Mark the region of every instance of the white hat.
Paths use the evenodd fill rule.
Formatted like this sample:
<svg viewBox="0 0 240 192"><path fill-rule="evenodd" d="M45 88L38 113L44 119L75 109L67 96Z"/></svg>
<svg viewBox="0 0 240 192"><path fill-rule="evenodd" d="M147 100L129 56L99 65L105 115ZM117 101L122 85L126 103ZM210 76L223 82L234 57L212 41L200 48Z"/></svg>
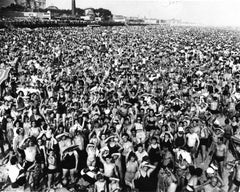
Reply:
<svg viewBox="0 0 240 192"><path fill-rule="evenodd" d="M218 170L218 167L216 166L212 163L211 162L210 167L214 170Z"/></svg>
<svg viewBox="0 0 240 192"><path fill-rule="evenodd" d="M184 131L183 127L178 127L178 131L180 132L184 132Z"/></svg>
<svg viewBox="0 0 240 192"><path fill-rule="evenodd" d="M89 170L91 171L95 169L95 167L93 166L88 166Z"/></svg>
<svg viewBox="0 0 240 192"><path fill-rule="evenodd" d="M120 180L119 179L114 177L113 177L108 178L112 181L116 181L119 182Z"/></svg>
<svg viewBox="0 0 240 192"><path fill-rule="evenodd" d="M119 153L113 153L111 154L112 158L114 156L121 156L121 154Z"/></svg>
<svg viewBox="0 0 240 192"><path fill-rule="evenodd" d="M87 144L87 148L90 147L94 147L96 146L92 143L88 143L90 144Z"/></svg>
<svg viewBox="0 0 240 192"><path fill-rule="evenodd" d="M209 167L210 168L207 168L206 172L209 174L214 174L215 170L213 168Z"/></svg>

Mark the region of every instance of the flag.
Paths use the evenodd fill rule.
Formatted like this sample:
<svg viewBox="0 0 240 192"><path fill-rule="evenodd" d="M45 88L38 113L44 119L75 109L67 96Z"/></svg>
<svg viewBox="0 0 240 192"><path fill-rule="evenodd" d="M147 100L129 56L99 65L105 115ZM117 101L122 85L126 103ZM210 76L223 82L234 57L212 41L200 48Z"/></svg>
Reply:
<svg viewBox="0 0 240 192"><path fill-rule="evenodd" d="M5 81L8 77L8 73L9 75L10 68L6 68L8 69L0 69L0 86L4 80Z"/></svg>

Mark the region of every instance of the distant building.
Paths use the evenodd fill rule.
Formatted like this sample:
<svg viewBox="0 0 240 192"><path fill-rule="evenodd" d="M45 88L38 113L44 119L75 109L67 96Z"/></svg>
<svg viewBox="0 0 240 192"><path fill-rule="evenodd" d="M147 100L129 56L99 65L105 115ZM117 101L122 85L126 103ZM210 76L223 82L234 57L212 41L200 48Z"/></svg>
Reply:
<svg viewBox="0 0 240 192"><path fill-rule="evenodd" d="M52 10L58 10L58 7L54 6L50 6L45 9Z"/></svg>
<svg viewBox="0 0 240 192"><path fill-rule="evenodd" d="M164 20L162 19L158 22L161 24L167 24L167 20Z"/></svg>
<svg viewBox="0 0 240 192"><path fill-rule="evenodd" d="M127 23L130 24L144 24L144 20L137 17L130 17L128 18L127 19Z"/></svg>
<svg viewBox="0 0 240 192"><path fill-rule="evenodd" d="M25 17L36 18L50 20L51 18L51 12L49 11L47 12L23 12L24 16Z"/></svg>
<svg viewBox="0 0 240 192"><path fill-rule="evenodd" d="M183 22L181 20L175 19L171 19L166 22L170 25L179 25Z"/></svg>
<svg viewBox="0 0 240 192"><path fill-rule="evenodd" d="M84 11L85 15L86 16L82 18L85 20L91 20L91 21L95 20L95 12L93 8L86 8Z"/></svg>
<svg viewBox="0 0 240 192"><path fill-rule="evenodd" d="M118 22L125 23L127 22L127 18L125 16L119 15L113 15L112 21L113 20L114 22Z"/></svg>
<svg viewBox="0 0 240 192"><path fill-rule="evenodd" d="M79 18L85 21L93 21L93 18L90 16L82 16Z"/></svg>
<svg viewBox="0 0 240 192"><path fill-rule="evenodd" d="M36 3L38 8L45 9L46 7L46 0L37 0Z"/></svg>
<svg viewBox="0 0 240 192"><path fill-rule="evenodd" d="M159 19L151 19L145 18L144 21L145 24L159 24L160 23Z"/></svg>
<svg viewBox="0 0 240 192"><path fill-rule="evenodd" d="M75 16L76 12L76 5L75 0L72 0L72 16Z"/></svg>

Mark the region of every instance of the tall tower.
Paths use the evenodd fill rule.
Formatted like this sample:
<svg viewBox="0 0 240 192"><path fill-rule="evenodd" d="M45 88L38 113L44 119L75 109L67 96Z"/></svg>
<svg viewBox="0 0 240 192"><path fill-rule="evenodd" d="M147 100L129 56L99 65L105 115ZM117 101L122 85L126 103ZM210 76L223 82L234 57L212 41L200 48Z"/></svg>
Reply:
<svg viewBox="0 0 240 192"><path fill-rule="evenodd" d="M75 16L75 12L76 6L75 0L72 0L72 15Z"/></svg>

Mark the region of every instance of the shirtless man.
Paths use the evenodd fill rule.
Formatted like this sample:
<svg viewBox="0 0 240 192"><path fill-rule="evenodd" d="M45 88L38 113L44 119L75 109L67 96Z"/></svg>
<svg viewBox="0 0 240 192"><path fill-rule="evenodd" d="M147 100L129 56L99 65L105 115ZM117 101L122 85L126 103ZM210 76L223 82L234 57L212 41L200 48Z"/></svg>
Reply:
<svg viewBox="0 0 240 192"><path fill-rule="evenodd" d="M212 160L214 161L215 160L218 164L220 173L218 174L221 176L222 176L223 170L223 165L225 164L227 156L227 149L225 144L223 144L223 137L221 137L220 139L219 137L217 144L216 144Z"/></svg>
<svg viewBox="0 0 240 192"><path fill-rule="evenodd" d="M121 154L119 153L114 153L111 155L116 166L117 171L120 179L122 180L123 178L123 172L122 165Z"/></svg>
<svg viewBox="0 0 240 192"><path fill-rule="evenodd" d="M107 152L103 150L100 154L100 159L103 165L104 171L104 176L108 178L109 180L109 178L115 176L113 175L117 175L118 177L118 175L117 171L116 166L112 161L112 157L109 155L107 155L104 159L103 154L103 153Z"/></svg>
<svg viewBox="0 0 240 192"><path fill-rule="evenodd" d="M33 141L30 138L29 143L29 145L24 149L25 157L26 162L24 168L27 170L35 161L36 156L37 152L37 148Z"/></svg>
<svg viewBox="0 0 240 192"><path fill-rule="evenodd" d="M90 144L92 143L88 144L86 149L87 155L87 164L88 168L90 166L95 166L96 164L97 149L94 144Z"/></svg>
<svg viewBox="0 0 240 192"><path fill-rule="evenodd" d="M79 150L82 151L84 150L84 138L80 131L76 131L76 135L74 136L73 141L75 145L79 145Z"/></svg>
<svg viewBox="0 0 240 192"><path fill-rule="evenodd" d="M223 137L224 133L224 132L221 128L218 128L214 129L207 129L211 132L212 138L212 143L210 147L209 154L210 156L214 151L215 147L217 144L219 138Z"/></svg>
<svg viewBox="0 0 240 192"><path fill-rule="evenodd" d="M24 166L23 166L25 171L27 171L29 167L31 167L34 163L36 159L37 151L37 147L34 143L32 139L29 139L28 145L26 146L22 146L23 150L24 148L25 157L25 161L26 159ZM27 172L26 177L27 178L29 178L29 172Z"/></svg>
<svg viewBox="0 0 240 192"><path fill-rule="evenodd" d="M79 166L80 169L84 168L84 167L86 163L86 160L87 156L86 158L85 145L84 143L85 139L83 133L80 131L76 131L76 133L73 139L73 142L74 144L79 146L79 150L77 150L77 152L79 156L80 157L82 157L79 160L79 164L80 168Z"/></svg>
<svg viewBox="0 0 240 192"><path fill-rule="evenodd" d="M222 186L222 184L220 180L221 186L219 187L218 185L219 181L218 177L214 176L215 177L212 177L210 181L200 186L195 190L198 192L198 191L201 192L199 191L204 192L223 192L225 191L221 188Z"/></svg>
<svg viewBox="0 0 240 192"><path fill-rule="evenodd" d="M240 187L240 162L239 160L235 166L234 171L232 178L233 178L232 181L233 179L232 185L229 189L228 192L230 192L239 191Z"/></svg>
<svg viewBox="0 0 240 192"><path fill-rule="evenodd" d="M63 155L63 151L72 145L72 143L71 139L65 136L63 136L61 140L58 142L60 150L60 154L61 158Z"/></svg>

